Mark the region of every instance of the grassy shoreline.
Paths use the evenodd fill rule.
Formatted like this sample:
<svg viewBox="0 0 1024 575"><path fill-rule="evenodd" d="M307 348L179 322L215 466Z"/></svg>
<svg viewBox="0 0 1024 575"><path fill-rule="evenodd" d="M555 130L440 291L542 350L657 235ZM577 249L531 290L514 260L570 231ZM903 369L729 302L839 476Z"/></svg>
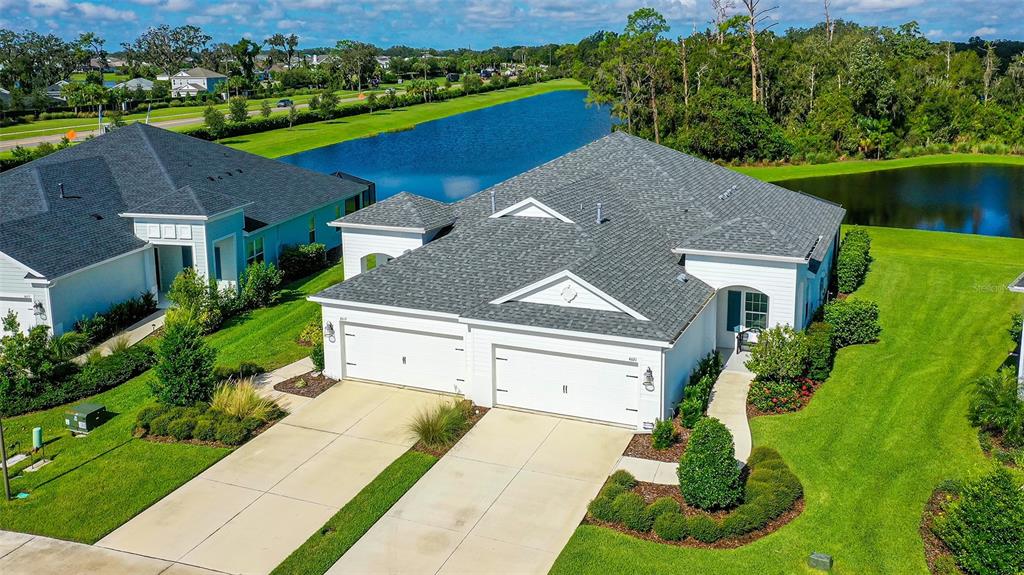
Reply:
<svg viewBox="0 0 1024 575"><path fill-rule="evenodd" d="M573 79L559 79L545 82L466 96L445 101L418 105L331 120L225 139L221 143L248 152L273 158L300 152L349 140L377 135L381 133L412 128L418 124L554 91L585 89L584 85Z"/></svg>
<svg viewBox="0 0 1024 575"><path fill-rule="evenodd" d="M881 160L850 160L819 164L807 164L772 166L737 166L730 169L768 182L815 177L862 173L924 166L962 164L978 164L1013 165L1024 166L1024 156L974 153L951 153L920 156L916 157Z"/></svg>

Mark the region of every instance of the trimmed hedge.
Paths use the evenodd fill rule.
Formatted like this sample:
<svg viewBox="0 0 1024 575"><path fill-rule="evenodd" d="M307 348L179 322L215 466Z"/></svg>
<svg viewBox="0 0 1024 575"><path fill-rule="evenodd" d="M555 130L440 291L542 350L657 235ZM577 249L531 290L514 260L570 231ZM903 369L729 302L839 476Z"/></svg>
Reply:
<svg viewBox="0 0 1024 575"><path fill-rule="evenodd" d="M680 417L682 425L692 429L704 415L710 399L711 390L723 367L721 359L717 351L713 351L701 360L691 375L684 391L684 400L679 404Z"/></svg>
<svg viewBox="0 0 1024 575"><path fill-rule="evenodd" d="M97 313L90 317L84 317L75 322L74 330L84 334L91 345L100 343L156 311L158 302L151 292L145 292L139 297L130 299L114 304L105 312Z"/></svg>
<svg viewBox="0 0 1024 575"><path fill-rule="evenodd" d="M671 511L660 515L654 520L653 530L658 537L667 541L679 541L684 539L687 535L687 521L685 516L681 513L677 511Z"/></svg>
<svg viewBox="0 0 1024 575"><path fill-rule="evenodd" d="M249 439L255 431L269 421L250 418L242 420L200 403L187 407L173 406L157 403L143 408L136 414L136 435L143 437L148 435L173 438L179 441L195 440L221 443L230 446L240 445ZM271 419L275 419L284 413L279 411Z"/></svg>
<svg viewBox="0 0 1024 575"><path fill-rule="evenodd" d="M845 235L841 244L837 260L837 286L840 292L849 294L856 290L863 283L871 263L870 250L870 235L863 229L856 228L848 231Z"/></svg>
<svg viewBox="0 0 1024 575"><path fill-rule="evenodd" d="M325 245L321 243L312 243L308 244L284 246L278 258L278 266L286 280L301 278L323 269L327 266L327 250Z"/></svg>
<svg viewBox="0 0 1024 575"><path fill-rule="evenodd" d="M700 515L690 518L687 522L687 529L690 536L699 541L705 543L712 543L716 542L723 537L723 532L721 524L711 517L704 515Z"/></svg>
<svg viewBox="0 0 1024 575"><path fill-rule="evenodd" d="M703 509L714 509L727 508L737 502L742 494L742 487L740 483L740 470L737 465L732 435L726 427L719 420L712 418L704 418L695 427L679 464L678 475L681 492L689 505Z"/></svg>
<svg viewBox="0 0 1024 575"><path fill-rule="evenodd" d="M879 317L879 309L876 303L868 300L847 298L830 302L824 307L824 321L832 326L834 344L837 349L851 345L875 342L882 331L878 321Z"/></svg>
<svg viewBox="0 0 1024 575"><path fill-rule="evenodd" d="M628 528L635 531L642 532L650 531L653 524L654 517L649 513L643 497L639 493L626 492L615 498L613 502L613 508L615 512L616 519Z"/></svg>
<svg viewBox="0 0 1024 575"><path fill-rule="evenodd" d="M826 380L832 371L835 351L832 325L821 322L815 322L808 327L804 340L806 348L806 376L810 379L819 382Z"/></svg>

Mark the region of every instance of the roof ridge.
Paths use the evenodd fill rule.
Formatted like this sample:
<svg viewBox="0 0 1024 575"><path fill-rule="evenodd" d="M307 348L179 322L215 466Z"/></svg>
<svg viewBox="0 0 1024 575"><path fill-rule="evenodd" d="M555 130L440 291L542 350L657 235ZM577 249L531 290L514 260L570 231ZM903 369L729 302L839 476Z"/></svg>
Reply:
<svg viewBox="0 0 1024 575"><path fill-rule="evenodd" d="M146 128L143 127L143 124L137 122L131 125L138 126L137 130L141 135L142 139L156 163L159 170L173 190L179 187L173 179L156 150L150 138Z"/></svg>

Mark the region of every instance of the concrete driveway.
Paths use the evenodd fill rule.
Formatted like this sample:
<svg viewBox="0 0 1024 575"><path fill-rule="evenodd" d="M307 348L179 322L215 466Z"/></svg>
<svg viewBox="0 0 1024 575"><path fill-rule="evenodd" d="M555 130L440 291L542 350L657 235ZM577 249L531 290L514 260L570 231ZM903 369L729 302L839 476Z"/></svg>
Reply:
<svg viewBox="0 0 1024 575"><path fill-rule="evenodd" d="M403 427L418 410L446 400L444 396L412 390L344 381L315 399L302 405L290 415L97 543L98 546L229 573L248 574L267 574L414 442Z"/></svg>
<svg viewBox="0 0 1024 575"><path fill-rule="evenodd" d="M331 575L350 573L368 574L373 573L447 574L462 573L546 573L586 512L586 507L615 465L632 435L626 429L501 409L492 410L327 572Z"/></svg>

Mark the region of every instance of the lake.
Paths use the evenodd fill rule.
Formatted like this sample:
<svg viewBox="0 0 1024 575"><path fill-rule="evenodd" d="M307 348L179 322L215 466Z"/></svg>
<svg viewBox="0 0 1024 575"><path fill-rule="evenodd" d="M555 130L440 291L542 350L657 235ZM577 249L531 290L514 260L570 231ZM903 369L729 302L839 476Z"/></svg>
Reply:
<svg viewBox="0 0 1024 575"><path fill-rule="evenodd" d="M968 164L952 164L878 171L866 173L800 179L776 182L780 186L808 193L842 204L848 211L846 223L932 230L940 230L993 236L1024 237L1024 166Z"/></svg>
<svg viewBox="0 0 1024 575"><path fill-rule="evenodd" d="M585 105L586 90L571 90L544 94L420 124L409 130L347 141L279 158L283 161L317 171L329 173L340 170L375 182L378 200L406 191L446 202L456 201L574 150L610 133L612 122L608 108Z"/></svg>

